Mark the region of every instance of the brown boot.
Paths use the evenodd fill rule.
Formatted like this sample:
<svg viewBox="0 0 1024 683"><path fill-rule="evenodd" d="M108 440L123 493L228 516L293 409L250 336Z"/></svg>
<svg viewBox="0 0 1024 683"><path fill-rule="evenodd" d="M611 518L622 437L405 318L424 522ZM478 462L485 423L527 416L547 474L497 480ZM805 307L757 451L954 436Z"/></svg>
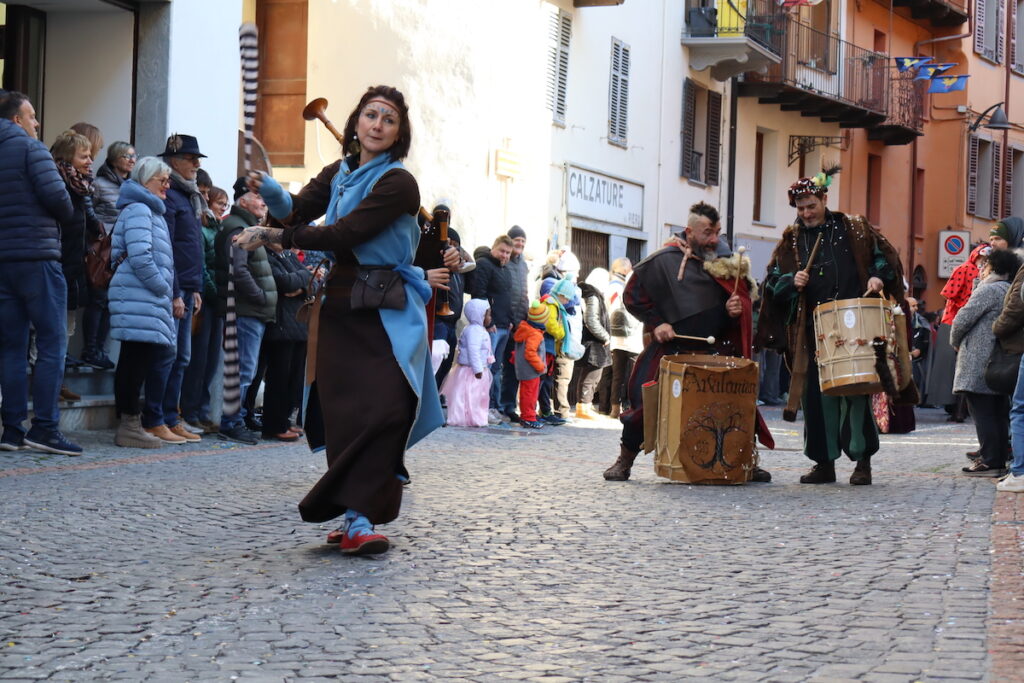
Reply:
<svg viewBox="0 0 1024 683"><path fill-rule="evenodd" d="M872 485L872 477L870 459L869 457L865 457L858 461L850 478L850 485Z"/></svg>
<svg viewBox="0 0 1024 683"><path fill-rule="evenodd" d="M611 409L610 416L613 419L619 419L621 412L621 408L619 404L614 404Z"/></svg>
<svg viewBox="0 0 1024 683"><path fill-rule="evenodd" d="M59 399L69 402L75 402L81 400L81 396L68 388L66 384L62 384L59 395Z"/></svg>
<svg viewBox="0 0 1024 683"><path fill-rule="evenodd" d="M812 468L809 473L800 477L800 483L807 484L813 484L836 483L836 477L834 464L831 460L826 463L816 463Z"/></svg>
<svg viewBox="0 0 1024 683"><path fill-rule="evenodd" d="M625 481L629 479L632 465L638 453L630 451L625 446L620 446L620 453L614 464L603 473L605 480L610 481Z"/></svg>

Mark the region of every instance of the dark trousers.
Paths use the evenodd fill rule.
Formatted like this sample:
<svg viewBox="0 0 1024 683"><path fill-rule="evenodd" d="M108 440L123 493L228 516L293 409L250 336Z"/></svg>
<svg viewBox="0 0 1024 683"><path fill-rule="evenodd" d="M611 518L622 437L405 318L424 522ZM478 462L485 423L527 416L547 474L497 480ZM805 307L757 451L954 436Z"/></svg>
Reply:
<svg viewBox="0 0 1024 683"><path fill-rule="evenodd" d="M512 359L512 352L514 348L507 348L501 359L502 365L502 378L510 378L503 382L499 391L499 410L504 413L511 413L515 411L516 407L516 398L520 388L520 382L515 381L515 369Z"/></svg>
<svg viewBox="0 0 1024 683"><path fill-rule="evenodd" d="M83 346L83 353L87 356L105 351L106 342L109 333L110 321L106 289L97 289L87 285L86 290L88 301L84 309L82 324L84 337Z"/></svg>
<svg viewBox="0 0 1024 683"><path fill-rule="evenodd" d="M191 361L184 375L180 401L181 412L184 419L193 424L210 421L211 387L223 353L222 347L224 327L224 318L216 315L210 311L201 311L199 327L193 336Z"/></svg>
<svg viewBox="0 0 1024 683"><path fill-rule="evenodd" d="M305 372L306 341L272 341L264 340L263 346L266 351L266 362L263 420L263 434L268 435L276 435L284 432L291 426L290 415L297 406L295 399L301 390Z"/></svg>
<svg viewBox="0 0 1024 683"><path fill-rule="evenodd" d="M985 466L995 468L1004 468L1009 451L1009 398L1004 395L993 395L965 392L970 413L974 419L979 443L979 457Z"/></svg>
<svg viewBox="0 0 1024 683"><path fill-rule="evenodd" d="M260 387L264 383L269 361L269 343L265 336L261 342L254 375L243 398L243 404L246 416L251 420L255 418L256 412L256 402ZM264 392L264 404L266 401L266 389Z"/></svg>
<svg viewBox="0 0 1024 683"><path fill-rule="evenodd" d="M184 298L185 314L183 318L173 320L176 326L177 344L171 353L156 361L151 370L152 376L147 380L146 413L143 418L144 426L153 427L162 422L169 427L175 426L179 419L179 399L185 370L191 359L191 323L194 306L194 297L192 292L185 292ZM162 382L164 386L164 395L158 400L150 396L149 389L150 383L156 384ZM150 422L155 419L156 424Z"/></svg>
<svg viewBox="0 0 1024 683"><path fill-rule="evenodd" d="M434 327L434 340L443 340L447 342L449 346L449 355L443 359L435 375L436 384L439 389L447 376L453 364L455 358L457 341L456 327L454 322L448 322L439 318L435 318Z"/></svg>
<svg viewBox="0 0 1024 683"><path fill-rule="evenodd" d="M772 349L765 349L760 352L761 383L758 399L769 405L775 405L782 402L780 383L781 377L780 373L782 357L778 352Z"/></svg>
<svg viewBox="0 0 1024 683"><path fill-rule="evenodd" d="M116 412L118 416L127 415L134 416L140 414L139 397L143 384L147 382L151 370L156 362L163 362L170 356L169 347L150 343L122 341L115 373L114 389ZM162 393L162 386L160 391L153 394Z"/></svg>
<svg viewBox="0 0 1024 683"><path fill-rule="evenodd" d="M629 405L627 386L629 378L632 372L638 354L622 349L613 349L612 354L612 362L611 369L612 373L611 384L609 391L610 399L613 405L618 404L622 410L628 409Z"/></svg>
<svg viewBox="0 0 1024 683"><path fill-rule="evenodd" d="M555 357L550 354L546 354L545 362L546 364L546 370L545 374L541 376L538 397L538 403L541 415L548 415L552 414L552 397L554 385L554 373Z"/></svg>

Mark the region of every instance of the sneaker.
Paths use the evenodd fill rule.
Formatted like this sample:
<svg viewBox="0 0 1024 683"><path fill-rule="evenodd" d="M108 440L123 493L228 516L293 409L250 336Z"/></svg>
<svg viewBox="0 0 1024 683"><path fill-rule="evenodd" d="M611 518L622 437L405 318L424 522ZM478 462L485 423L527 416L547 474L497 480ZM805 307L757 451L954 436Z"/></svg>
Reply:
<svg viewBox="0 0 1024 683"><path fill-rule="evenodd" d="M962 472L965 476L986 477L1001 477L1006 474L1007 470L1003 467L989 467L985 465L979 460L967 467L962 468Z"/></svg>
<svg viewBox="0 0 1024 683"><path fill-rule="evenodd" d="M226 440L249 445L257 445L260 439L259 434L248 429L243 425L237 425L228 429L221 429L218 433L219 438Z"/></svg>
<svg viewBox="0 0 1024 683"><path fill-rule="evenodd" d="M183 427L187 431L196 435L201 435L207 432L203 426L201 426L196 422L185 420L181 420L178 424Z"/></svg>
<svg viewBox="0 0 1024 683"><path fill-rule="evenodd" d="M245 425L250 431L259 433L263 431L263 424L261 416L244 417Z"/></svg>
<svg viewBox="0 0 1024 683"><path fill-rule="evenodd" d="M144 428L146 432L158 438L165 443L176 444L183 444L189 442L184 436L180 436L171 431L165 424L161 424L154 427Z"/></svg>
<svg viewBox="0 0 1024 683"><path fill-rule="evenodd" d="M16 451L25 449L24 438L25 434L18 429L10 427L4 429L2 437L0 440L0 450L9 451Z"/></svg>
<svg viewBox="0 0 1024 683"><path fill-rule="evenodd" d="M488 423L491 425L498 425L504 423L504 416L496 409L491 408L488 412Z"/></svg>
<svg viewBox="0 0 1024 683"><path fill-rule="evenodd" d="M389 540L383 535L370 531L356 531L352 533L345 532L341 539L340 549L343 554L352 555L363 555L380 554L386 552L390 546Z"/></svg>
<svg viewBox="0 0 1024 683"><path fill-rule="evenodd" d="M81 362L85 365L101 370L107 370L114 369L115 365L104 352L83 352Z"/></svg>
<svg viewBox="0 0 1024 683"><path fill-rule="evenodd" d="M532 421L522 420L518 423L524 428L538 430L544 427L544 422L538 420Z"/></svg>
<svg viewBox="0 0 1024 683"><path fill-rule="evenodd" d="M173 426L169 426L168 429L171 433L184 439L188 442L199 442L203 439L201 436L190 431L185 427L184 423L179 422Z"/></svg>
<svg viewBox="0 0 1024 683"><path fill-rule="evenodd" d="M1011 473L997 483L996 488L999 491L1019 493L1024 491L1024 475L1015 475Z"/></svg>
<svg viewBox="0 0 1024 683"><path fill-rule="evenodd" d="M508 421L514 424L520 424L521 420L520 416L513 409L508 411L504 411L503 414Z"/></svg>
<svg viewBox="0 0 1024 683"><path fill-rule="evenodd" d="M82 454L82 448L65 438L59 430L48 432L32 427L24 438L24 443L28 448L45 452L70 456L78 456Z"/></svg>
<svg viewBox="0 0 1024 683"><path fill-rule="evenodd" d="M560 426L565 424L568 422L566 420L558 416L553 414L546 415L540 416L540 420L550 425L555 426Z"/></svg>

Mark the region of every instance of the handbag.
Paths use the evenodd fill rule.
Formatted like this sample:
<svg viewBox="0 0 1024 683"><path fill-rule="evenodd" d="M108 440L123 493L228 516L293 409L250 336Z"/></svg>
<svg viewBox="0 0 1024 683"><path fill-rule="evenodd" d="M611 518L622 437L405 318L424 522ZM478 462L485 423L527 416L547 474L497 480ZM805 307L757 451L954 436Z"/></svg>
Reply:
<svg viewBox="0 0 1024 683"><path fill-rule="evenodd" d="M1001 394L1009 396L1014 394L1016 386L1022 354L1018 353L1008 353L1002 347L1001 341L997 340L987 361L984 378L989 388Z"/></svg>
<svg viewBox="0 0 1024 683"><path fill-rule="evenodd" d="M351 301L351 309L355 311L362 310L389 309L404 309L406 305L406 295L403 278L398 272L387 266L359 266L352 286Z"/></svg>
<svg viewBox="0 0 1024 683"><path fill-rule="evenodd" d="M102 233L100 237L90 242L87 248L85 259L86 274L89 285L94 289L104 289L108 288L113 275L111 267L112 231Z"/></svg>

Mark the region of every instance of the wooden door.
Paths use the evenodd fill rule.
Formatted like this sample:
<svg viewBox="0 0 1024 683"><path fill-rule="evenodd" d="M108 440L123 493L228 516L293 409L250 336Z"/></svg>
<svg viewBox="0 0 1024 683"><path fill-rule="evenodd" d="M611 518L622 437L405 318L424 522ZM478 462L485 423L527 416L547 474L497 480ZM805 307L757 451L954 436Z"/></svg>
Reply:
<svg viewBox="0 0 1024 683"><path fill-rule="evenodd" d="M308 29L308 0L257 0L257 24L260 34L260 56L259 99L254 134L263 143L273 166L303 166L304 160L305 123L301 115L307 99L306 85Z"/></svg>

